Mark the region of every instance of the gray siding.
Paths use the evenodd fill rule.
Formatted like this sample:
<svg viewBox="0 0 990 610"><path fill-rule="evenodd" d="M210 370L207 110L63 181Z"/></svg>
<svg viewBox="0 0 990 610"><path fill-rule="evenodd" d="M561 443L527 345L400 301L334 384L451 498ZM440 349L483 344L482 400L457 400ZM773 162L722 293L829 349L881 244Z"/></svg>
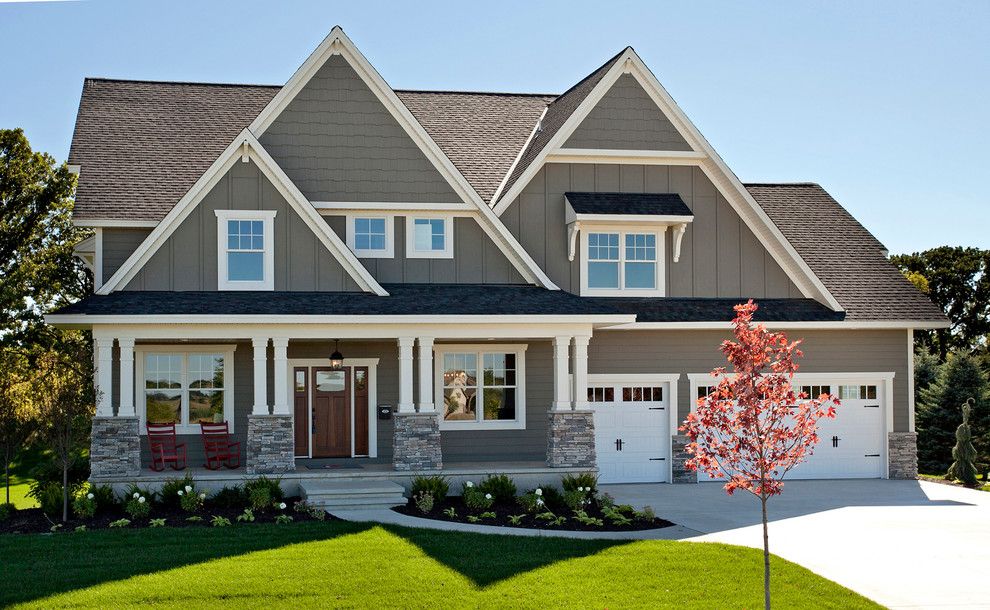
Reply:
<svg viewBox="0 0 990 610"><path fill-rule="evenodd" d="M343 57L335 55L328 60L260 137L262 143L300 190L312 201L458 202L460 198Z"/></svg>
<svg viewBox="0 0 990 610"><path fill-rule="evenodd" d="M103 277L104 281L108 280L140 245L151 232L151 229L111 228L103 228L102 232L103 260Z"/></svg>
<svg viewBox="0 0 990 610"><path fill-rule="evenodd" d="M582 148L644 150L671 150L684 151L692 149L632 75L623 74L602 98L564 144L564 148Z"/></svg>
<svg viewBox="0 0 990 610"><path fill-rule="evenodd" d="M274 225L275 267L274 271L275 291L360 291L351 277L254 163L237 162L197 206L127 285L124 290L208 291L217 289L217 209L277 210Z"/></svg>
<svg viewBox="0 0 990 610"><path fill-rule="evenodd" d="M542 168L500 217L510 231L557 285L573 293L580 293L580 260L586 253L578 252L573 262L567 259L568 252L564 193L569 191L678 193L696 217L684 234L679 263L672 263L672 232L666 232L666 295L674 297L801 297L801 293L702 171L695 167L603 164L551 164Z"/></svg>
<svg viewBox="0 0 990 610"><path fill-rule="evenodd" d="M454 258L447 259L406 258L405 227L405 217L397 216L393 218L394 228L394 257L389 259L381 258L365 258L360 261L378 281L384 283L464 283L479 284L484 283L507 284L527 283L500 249L488 236L473 217L455 217L453 222L454 242ZM329 216L324 218L341 239L346 241L346 216Z"/></svg>
<svg viewBox="0 0 990 610"><path fill-rule="evenodd" d="M719 366L726 366L726 362L719 349L720 342L731 335L718 331L598 331L593 337L589 346L589 372L601 374L636 373L706 373ZM893 385L894 430L900 432L909 430L907 332L902 330L844 330L838 331L808 330L787 332L792 339L803 338L802 349L804 357L798 360L800 371L810 373L895 372ZM678 420L682 421L690 411L690 387L687 377L681 377L678 390Z"/></svg>

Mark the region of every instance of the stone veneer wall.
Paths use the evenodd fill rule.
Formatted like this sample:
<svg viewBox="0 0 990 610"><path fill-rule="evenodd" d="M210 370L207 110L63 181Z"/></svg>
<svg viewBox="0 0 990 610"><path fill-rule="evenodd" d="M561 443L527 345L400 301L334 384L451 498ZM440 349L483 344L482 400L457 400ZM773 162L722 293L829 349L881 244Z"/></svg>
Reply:
<svg viewBox="0 0 990 610"><path fill-rule="evenodd" d="M97 416L92 419L91 449L90 456L91 479L125 478L135 477L140 474L140 447L139 422L137 417L114 417Z"/></svg>
<svg viewBox="0 0 990 610"><path fill-rule="evenodd" d="M443 465L439 426L439 420L436 413L395 413L394 418L393 457L393 468L398 471L429 470L441 470Z"/></svg>
<svg viewBox="0 0 990 610"><path fill-rule="evenodd" d="M594 469L597 465L596 460L594 426L594 412L589 410L571 411L552 411L548 412L547 455L546 462L549 467L570 467Z"/></svg>
<svg viewBox="0 0 990 610"><path fill-rule="evenodd" d="M683 435L673 435L671 439L672 455L672 469L673 483L697 483L697 473L686 468L685 463L691 456L685 450L689 440L687 436Z"/></svg>
<svg viewBox="0 0 990 610"><path fill-rule="evenodd" d="M917 434L913 432L890 432L888 436L888 478L893 479L917 479L918 472L917 449Z"/></svg>
<svg viewBox="0 0 990 610"><path fill-rule="evenodd" d="M291 415L264 415L248 415L247 464L247 474L279 474L294 471L294 435Z"/></svg>

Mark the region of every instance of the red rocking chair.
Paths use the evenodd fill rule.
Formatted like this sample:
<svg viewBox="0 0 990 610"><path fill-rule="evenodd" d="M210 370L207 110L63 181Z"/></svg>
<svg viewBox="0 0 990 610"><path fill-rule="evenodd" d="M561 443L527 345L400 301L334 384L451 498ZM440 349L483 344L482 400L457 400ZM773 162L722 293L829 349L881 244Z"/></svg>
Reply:
<svg viewBox="0 0 990 610"><path fill-rule="evenodd" d="M148 423L146 427L152 461L151 466L152 470L160 472L168 465L175 470L186 469L186 452L185 443L177 443L176 438L175 423L162 424Z"/></svg>
<svg viewBox="0 0 990 610"><path fill-rule="evenodd" d="M200 422L206 460L205 468L212 470L219 470L223 465L232 470L240 467L240 443L231 439L227 422L216 423Z"/></svg>

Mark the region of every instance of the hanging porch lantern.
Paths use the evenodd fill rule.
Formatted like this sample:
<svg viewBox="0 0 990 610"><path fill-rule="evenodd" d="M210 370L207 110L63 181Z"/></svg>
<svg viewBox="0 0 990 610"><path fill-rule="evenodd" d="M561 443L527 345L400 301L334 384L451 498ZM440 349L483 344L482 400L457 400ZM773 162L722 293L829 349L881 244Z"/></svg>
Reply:
<svg viewBox="0 0 990 610"><path fill-rule="evenodd" d="M335 347L334 351L330 356L330 366L331 370L335 371L339 371L343 369L343 365L344 357L340 352L338 348L339 344L339 340L335 339Z"/></svg>

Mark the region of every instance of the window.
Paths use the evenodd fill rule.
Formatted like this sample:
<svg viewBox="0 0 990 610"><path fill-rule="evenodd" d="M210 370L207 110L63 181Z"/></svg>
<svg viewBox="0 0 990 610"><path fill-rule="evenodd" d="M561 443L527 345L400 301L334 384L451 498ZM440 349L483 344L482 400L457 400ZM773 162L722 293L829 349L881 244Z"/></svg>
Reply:
<svg viewBox="0 0 990 610"><path fill-rule="evenodd" d="M347 219L347 244L356 256L364 258L392 258L394 254L393 233L394 219L390 216L352 216Z"/></svg>
<svg viewBox="0 0 990 610"><path fill-rule="evenodd" d="M422 217L406 216L406 258L453 258L453 237L451 228L452 224L450 217Z"/></svg>
<svg viewBox="0 0 990 610"><path fill-rule="evenodd" d="M634 295L663 296L663 266L660 254L663 249L663 233L615 230L617 231L589 231L584 234L586 258L583 270L582 294L604 296Z"/></svg>
<svg viewBox="0 0 990 610"><path fill-rule="evenodd" d="M717 386L709 385L699 385L697 388L697 398L702 399L707 398L711 394L715 392Z"/></svg>
<svg viewBox="0 0 990 610"><path fill-rule="evenodd" d="M656 387L624 386L622 389L622 398L624 402L659 402L663 401L663 396L662 387Z"/></svg>
<svg viewBox="0 0 990 610"><path fill-rule="evenodd" d="M442 405L441 426L447 429L525 429L524 390L524 356L525 346L508 345L504 346L439 346L436 351L439 377L437 381L437 404Z"/></svg>
<svg viewBox="0 0 990 610"><path fill-rule="evenodd" d="M877 398L877 385L841 385L839 388L839 401L849 399L849 400L866 399L873 400Z"/></svg>
<svg viewBox="0 0 990 610"><path fill-rule="evenodd" d="M588 386L588 402L593 403L614 402L614 387L592 387Z"/></svg>
<svg viewBox="0 0 990 610"><path fill-rule="evenodd" d="M273 231L275 211L253 210L246 211L228 210L216 210L218 229L218 290L274 290L274 260Z"/></svg>
<svg viewBox="0 0 990 610"><path fill-rule="evenodd" d="M233 430L233 420L231 371L233 346L207 346L194 350L177 351L168 346L143 346L135 349L139 398L139 414L144 422L155 423L175 423L179 433L199 433L199 422L217 422L228 421Z"/></svg>
<svg viewBox="0 0 990 610"><path fill-rule="evenodd" d="M831 395L831 386L827 385L802 385L799 391L804 394L809 399L817 399L823 394L827 394Z"/></svg>

